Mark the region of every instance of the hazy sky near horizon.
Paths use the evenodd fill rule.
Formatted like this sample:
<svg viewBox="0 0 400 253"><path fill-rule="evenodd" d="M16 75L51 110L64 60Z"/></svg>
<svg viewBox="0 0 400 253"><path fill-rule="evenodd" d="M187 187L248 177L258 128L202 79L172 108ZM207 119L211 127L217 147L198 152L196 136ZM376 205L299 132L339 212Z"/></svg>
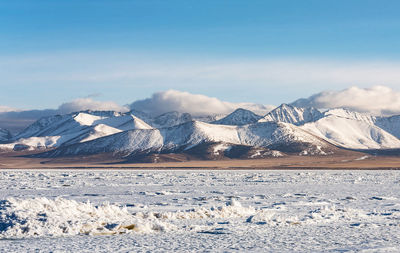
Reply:
<svg viewBox="0 0 400 253"><path fill-rule="evenodd" d="M237 1L233 0L195 1L156 1L152 0L140 1L85 1L17 0L0 2L0 106L27 109L57 108L61 104L79 98L94 97L98 100L113 101L121 105L152 96L154 92L174 89L213 97L232 102L251 102L275 105L311 95L324 90L342 90L354 85L363 88L381 85L400 91L400 30L399 1L382 0L280 1Z"/></svg>

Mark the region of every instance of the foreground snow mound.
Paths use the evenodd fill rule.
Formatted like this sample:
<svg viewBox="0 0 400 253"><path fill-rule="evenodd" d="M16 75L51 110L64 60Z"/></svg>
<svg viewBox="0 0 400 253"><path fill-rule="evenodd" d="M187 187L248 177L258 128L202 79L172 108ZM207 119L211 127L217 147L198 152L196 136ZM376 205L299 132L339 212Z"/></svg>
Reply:
<svg viewBox="0 0 400 253"><path fill-rule="evenodd" d="M281 122L290 123L296 125L301 125L308 122L312 122L317 120L323 116L321 112L314 108L298 108L291 105L283 104L282 105L273 110L263 117L259 122Z"/></svg>
<svg viewBox="0 0 400 253"><path fill-rule="evenodd" d="M18 238L52 236L93 235L109 235L129 233L147 233L176 230L179 229L172 221L176 220L199 219L205 219L210 218L215 219L245 217L255 214L255 209L242 207L240 203L234 200L230 202L225 206L208 209L204 208L193 209L187 211L165 212L146 212L130 213L126 207L122 207L106 203L99 206L95 206L89 202L85 203L59 198L53 200L45 198L23 199L17 199L11 198L7 200L0 201L0 238Z"/></svg>
<svg viewBox="0 0 400 253"><path fill-rule="evenodd" d="M71 200L59 198L52 200L45 198L40 198L20 200L11 198L0 202L0 237L7 238L16 238L38 236L55 236L85 234L92 234L98 232L110 232L107 228L116 222L126 221L129 222L132 218L126 209L113 205L106 204L96 207L89 203L81 203Z"/></svg>
<svg viewBox="0 0 400 253"><path fill-rule="evenodd" d="M114 204L105 203L98 206L92 204L59 198L53 199L44 198L18 199L11 198L0 202L0 239L11 239L35 237L53 237L83 235L112 235L132 233L148 233L178 231L185 232L209 232L215 228L214 223L225 224L231 223L276 226L309 225L333 223L349 223L356 222L360 224L385 217L374 217L362 210L349 208L337 207L328 203L299 203L299 206L291 206L295 209L300 207L307 209L297 213L289 212L283 207L260 208L244 207L233 198L225 205L209 208L199 207L187 210L135 212L131 209ZM304 205L309 208L302 207Z"/></svg>
<svg viewBox="0 0 400 253"><path fill-rule="evenodd" d="M261 116L260 116L248 110L239 108L227 116L219 120L212 122L213 124L230 125L242 125L251 124L255 123L263 117Z"/></svg>

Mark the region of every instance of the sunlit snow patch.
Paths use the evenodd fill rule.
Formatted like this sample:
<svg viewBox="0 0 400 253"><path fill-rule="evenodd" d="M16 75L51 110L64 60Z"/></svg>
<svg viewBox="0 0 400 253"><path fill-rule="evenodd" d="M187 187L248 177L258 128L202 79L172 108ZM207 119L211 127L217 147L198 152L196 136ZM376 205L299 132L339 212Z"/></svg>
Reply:
<svg viewBox="0 0 400 253"><path fill-rule="evenodd" d="M354 160L359 161L364 160L369 158L369 156L363 156Z"/></svg>

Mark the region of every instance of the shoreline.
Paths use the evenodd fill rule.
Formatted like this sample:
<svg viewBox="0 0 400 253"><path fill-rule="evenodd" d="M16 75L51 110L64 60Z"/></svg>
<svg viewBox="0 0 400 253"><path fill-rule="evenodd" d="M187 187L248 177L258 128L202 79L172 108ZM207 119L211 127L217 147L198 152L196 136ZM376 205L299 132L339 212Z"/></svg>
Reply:
<svg viewBox="0 0 400 253"><path fill-rule="evenodd" d="M353 155L323 156L289 156L277 158L254 159L206 160L197 160L177 162L147 163L130 163L126 161L101 157L94 157L39 159L41 158L29 158L18 156L12 156L0 155L0 170L9 170L28 169L33 170L46 169L59 170L63 169L70 170L80 169L107 170L202 170L400 170L400 157L396 156L367 156Z"/></svg>
<svg viewBox="0 0 400 253"><path fill-rule="evenodd" d="M400 170L400 168L390 168L386 167L380 168L339 168L319 167L307 168L303 167L297 168L245 168L241 167L237 168L221 168L199 167L167 167L169 168L161 167L153 167L155 168L147 167L84 167L42 167L40 168L0 168L0 171L12 171L19 170L23 171L34 170L61 170L111 170L109 171L116 170L147 171L395 171Z"/></svg>

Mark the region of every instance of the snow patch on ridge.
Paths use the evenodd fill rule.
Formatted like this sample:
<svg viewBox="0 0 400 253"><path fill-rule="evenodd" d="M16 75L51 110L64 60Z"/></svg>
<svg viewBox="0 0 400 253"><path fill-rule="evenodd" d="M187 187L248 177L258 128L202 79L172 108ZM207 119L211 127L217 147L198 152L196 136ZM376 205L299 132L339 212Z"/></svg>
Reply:
<svg viewBox="0 0 400 253"><path fill-rule="evenodd" d="M213 147L213 153L214 155L218 155L222 152L224 152L228 151L232 148L231 145L229 145L225 143L220 143L222 144L218 144Z"/></svg>

